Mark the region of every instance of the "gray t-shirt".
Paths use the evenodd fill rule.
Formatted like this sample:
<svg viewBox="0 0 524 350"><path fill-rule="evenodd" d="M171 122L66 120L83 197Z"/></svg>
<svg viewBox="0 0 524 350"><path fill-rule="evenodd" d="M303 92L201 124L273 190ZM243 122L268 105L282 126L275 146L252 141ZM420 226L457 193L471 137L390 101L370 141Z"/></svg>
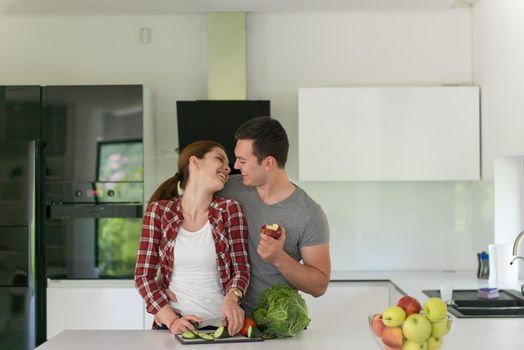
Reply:
<svg viewBox="0 0 524 350"><path fill-rule="evenodd" d="M249 259L251 266L251 277L250 282L243 305L249 315L257 306L258 299L263 291L268 287L281 283L289 284L273 264L264 262L256 251L260 240L260 229L262 225L276 223L284 227L286 231L286 238L284 249L289 255L297 261L301 261L300 248L329 242L329 229L326 216L321 207L314 200L310 198L304 190L297 186L291 196L276 204L268 205L261 200L255 187L248 187L242 184L241 175L232 175L225 187L218 195L234 199L242 205L249 229Z"/></svg>

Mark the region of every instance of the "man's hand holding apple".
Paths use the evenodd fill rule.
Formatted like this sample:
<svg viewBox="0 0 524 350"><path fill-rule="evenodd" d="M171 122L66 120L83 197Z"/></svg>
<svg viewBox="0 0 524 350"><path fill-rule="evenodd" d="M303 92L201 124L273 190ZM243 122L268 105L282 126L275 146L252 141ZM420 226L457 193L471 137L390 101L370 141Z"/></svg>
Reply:
<svg viewBox="0 0 524 350"><path fill-rule="evenodd" d="M264 261L270 263L274 263L284 254L285 233L285 229L277 224L271 225L263 225L260 231L260 240L259 244L257 248L257 252ZM278 237L277 239L274 237Z"/></svg>

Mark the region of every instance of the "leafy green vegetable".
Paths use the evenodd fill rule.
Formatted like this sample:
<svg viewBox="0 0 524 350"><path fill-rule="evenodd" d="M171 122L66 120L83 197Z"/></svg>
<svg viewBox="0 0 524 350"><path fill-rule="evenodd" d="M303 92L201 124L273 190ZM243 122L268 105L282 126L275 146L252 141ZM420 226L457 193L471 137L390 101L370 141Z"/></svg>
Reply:
<svg viewBox="0 0 524 350"><path fill-rule="evenodd" d="M268 288L264 291L258 301L258 306L253 315L258 327L262 332L264 338L285 337L291 337L296 335L308 325L310 321L308 314L307 306L304 300L297 291L283 284L279 284Z"/></svg>

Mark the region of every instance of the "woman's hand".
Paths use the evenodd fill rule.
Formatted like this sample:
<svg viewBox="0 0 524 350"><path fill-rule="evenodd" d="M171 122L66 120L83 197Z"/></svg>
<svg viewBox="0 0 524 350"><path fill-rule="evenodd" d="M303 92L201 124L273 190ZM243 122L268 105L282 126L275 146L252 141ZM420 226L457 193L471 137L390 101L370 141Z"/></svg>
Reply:
<svg viewBox="0 0 524 350"><path fill-rule="evenodd" d="M173 302L177 302L176 296L175 295L169 288L165 288L164 291L167 295L170 301ZM154 320L157 325L161 327L164 323L163 323L161 318L159 317L159 313L158 313L154 315ZM174 310L176 314L180 314L180 311L176 309L172 309ZM158 282L159 286L162 286L162 284L159 280ZM169 325L168 323L167 326Z"/></svg>
<svg viewBox="0 0 524 350"><path fill-rule="evenodd" d="M185 315L185 316L175 319L168 327L170 332L174 334L181 334L187 331L194 330L195 330L193 323L199 323L203 321L198 317L194 315Z"/></svg>
<svg viewBox="0 0 524 350"><path fill-rule="evenodd" d="M236 335L241 329L243 325L244 319L244 310L239 306L237 297L233 292L229 291L224 298L223 303L221 309L221 315L225 318L228 331L230 336Z"/></svg>
<svg viewBox="0 0 524 350"><path fill-rule="evenodd" d="M169 305L164 305L154 316L155 323L159 326L166 325L168 328L178 317L178 316L174 309Z"/></svg>

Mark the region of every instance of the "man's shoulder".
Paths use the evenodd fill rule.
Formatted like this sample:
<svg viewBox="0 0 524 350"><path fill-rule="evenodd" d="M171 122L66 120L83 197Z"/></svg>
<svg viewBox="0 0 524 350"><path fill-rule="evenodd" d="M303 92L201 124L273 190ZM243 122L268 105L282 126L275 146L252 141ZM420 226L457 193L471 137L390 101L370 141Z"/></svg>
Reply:
<svg viewBox="0 0 524 350"><path fill-rule="evenodd" d="M242 182L242 175L240 174L234 174L229 177L229 179L226 184L226 187L236 186L240 186L245 187Z"/></svg>
<svg viewBox="0 0 524 350"><path fill-rule="evenodd" d="M240 174L234 174L236 175L231 175L229 179L222 190L218 192L218 195L224 197L230 197L234 198L239 195L247 191L249 189L242 183L242 178Z"/></svg>
<svg viewBox="0 0 524 350"><path fill-rule="evenodd" d="M320 209L321 209L321 207L304 189L297 185L296 186L296 191L295 200L297 204L304 208L312 211L316 211Z"/></svg>

